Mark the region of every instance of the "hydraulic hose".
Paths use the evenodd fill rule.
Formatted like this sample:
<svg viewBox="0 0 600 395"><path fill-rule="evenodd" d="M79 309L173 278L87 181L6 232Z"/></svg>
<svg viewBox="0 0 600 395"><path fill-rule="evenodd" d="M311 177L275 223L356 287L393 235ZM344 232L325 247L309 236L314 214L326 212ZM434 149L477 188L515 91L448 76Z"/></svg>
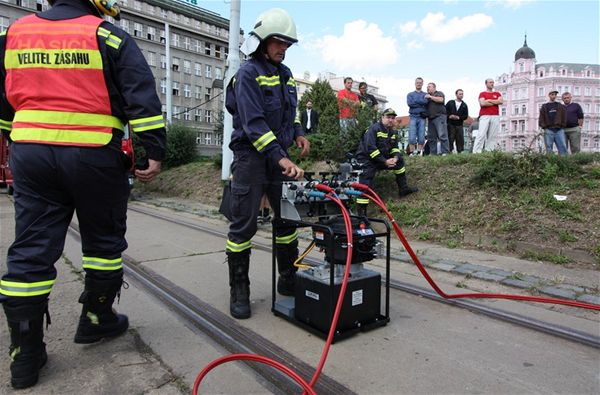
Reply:
<svg viewBox="0 0 600 395"><path fill-rule="evenodd" d="M347 252L345 269L340 291L331 325L325 345L318 365L309 384L295 372L281 363L264 356L252 354L231 354L217 359L209 363L198 375L195 380L192 394L197 395L199 390L200 384L204 377L214 368L224 363L237 360L243 360L259 362L274 367L290 377L302 387L305 395L314 395L316 394L313 388L319 377L325 364L328 354L335 332L340 315L351 267L353 242L352 237L352 227L349 213L343 204L332 189L323 185L320 190L327 193L324 198L334 201L340 208L344 221L347 237Z"/></svg>
<svg viewBox="0 0 600 395"><path fill-rule="evenodd" d="M445 293L435 282L431 277L413 250L402 231L385 204L379 196L369 186L359 183L352 183L351 186L355 189L363 191L363 196L371 200L382 209L390 221L397 235L404 247L419 270L433 289L442 297L446 299L473 298L484 298L503 299L518 300L542 303L557 304L586 309L600 311L600 305L576 301L545 297L510 294L484 293L472 293L450 294Z"/></svg>

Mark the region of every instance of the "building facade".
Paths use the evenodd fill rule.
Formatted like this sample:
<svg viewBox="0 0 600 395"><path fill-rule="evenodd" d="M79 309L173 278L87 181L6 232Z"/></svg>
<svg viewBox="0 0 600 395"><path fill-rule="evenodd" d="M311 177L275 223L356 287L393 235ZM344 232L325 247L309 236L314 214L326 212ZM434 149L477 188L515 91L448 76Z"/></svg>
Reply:
<svg viewBox="0 0 600 395"><path fill-rule="evenodd" d="M184 124L196 130L199 153L209 155L221 152L222 138L222 112L224 96L222 80L225 73L225 63L228 52L229 28L229 20L221 17L217 14L193 5L195 0L186 1L150 0L120 0L121 20L116 21L108 17L106 19L129 33L136 41L149 64L155 79L158 94L163 104L163 113L166 117L166 96L169 89L172 95L172 121ZM5 31L12 22L29 13L42 11L48 8L47 0L0 0L0 31ZM166 24L169 24L170 40L170 62L166 60L165 36ZM172 86L167 88L166 68L169 63L171 68Z"/></svg>
<svg viewBox="0 0 600 395"><path fill-rule="evenodd" d="M495 88L502 93L504 103L501 107L501 130L497 140L502 151L515 152L527 148L537 151L544 151L543 138L538 123L540 106L548 101L548 93L553 90L557 90L559 94L557 101L561 102L560 95L565 92L570 92L573 97L572 101L581 105L584 113L584 123L582 128L581 145L581 152L600 152L600 64L550 63L536 63L535 52L528 46L526 36L524 44L515 54L514 65L514 71L510 73L505 73L496 78Z"/></svg>

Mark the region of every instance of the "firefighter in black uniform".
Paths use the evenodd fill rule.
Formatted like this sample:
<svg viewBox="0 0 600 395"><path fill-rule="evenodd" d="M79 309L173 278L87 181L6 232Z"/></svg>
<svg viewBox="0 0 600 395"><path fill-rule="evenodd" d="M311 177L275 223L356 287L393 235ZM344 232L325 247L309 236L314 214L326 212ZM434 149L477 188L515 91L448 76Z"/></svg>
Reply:
<svg viewBox="0 0 600 395"><path fill-rule="evenodd" d="M362 164L363 171L360 175L359 182L373 188L373 180L376 174L380 170L391 170L396 176L396 180L399 190L399 196L404 197L419 190L413 187L409 187L407 183L405 164L398 145L398 131L394 129L394 124L397 114L392 108L386 108L382 114L381 121L377 122L370 126L363 136L358 148L356 156L357 160ZM366 216L367 208L369 200L364 198L358 198L357 203L358 215Z"/></svg>
<svg viewBox="0 0 600 395"><path fill-rule="evenodd" d="M243 64L229 84L226 93L226 108L233 115L233 129L230 146L233 152L230 210L232 217L226 248L229 270L230 298L230 312L233 317L241 319L249 318L251 314L249 299L249 264L252 238L257 230L257 218L262 194L266 193L275 215L280 216L281 187L283 179L301 179L305 172L289 159L287 150L294 142L302 149L301 156L309 152L309 142L303 135L300 123L296 116L297 98L296 84L290 70L282 64L287 48L297 41L295 23L285 10L274 8L259 15L253 30L241 49L250 59ZM293 295L296 269L293 264L298 255L296 228L276 227L276 251L279 275L277 289L280 294Z"/></svg>
<svg viewBox="0 0 600 395"><path fill-rule="evenodd" d="M103 14L119 19L119 8L114 0L50 0L51 10L20 18L0 35L0 128L9 133L12 141L10 163L14 176L15 240L8 250L7 271L0 280L0 294L10 331L11 383L14 388L26 388L36 384L40 368L48 361L43 337L43 317L48 314L48 298L56 278L55 262L60 258L73 212L77 214L81 236L85 287L79 301L83 306L74 341L78 343L91 343L126 332L129 318L112 310L112 305L122 286L123 276L121 253L128 247L125 239L127 203L129 188L126 171L132 162L120 150L125 123L139 137L148 155L148 168L135 171L139 181L150 181L158 174L165 154L165 127L152 73L134 40L120 29L101 19Z"/></svg>

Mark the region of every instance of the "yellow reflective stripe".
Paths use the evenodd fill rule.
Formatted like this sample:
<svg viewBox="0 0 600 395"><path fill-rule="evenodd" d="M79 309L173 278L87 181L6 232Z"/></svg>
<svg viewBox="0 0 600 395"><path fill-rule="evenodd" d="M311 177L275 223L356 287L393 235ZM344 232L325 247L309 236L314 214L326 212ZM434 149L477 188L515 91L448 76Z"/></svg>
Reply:
<svg viewBox="0 0 600 395"><path fill-rule="evenodd" d="M294 120L294 123L301 123L300 120L299 114L297 112Z"/></svg>
<svg viewBox="0 0 600 395"><path fill-rule="evenodd" d="M98 50L78 49L7 49L5 57L5 63L6 69L47 68L55 69L59 68L96 69L103 69L101 54Z"/></svg>
<svg viewBox="0 0 600 395"><path fill-rule="evenodd" d="M276 138L273 132L269 131L261 136L260 138L253 142L253 144L256 149L256 150L260 152L262 150L270 143L275 140L276 140Z"/></svg>
<svg viewBox="0 0 600 395"><path fill-rule="evenodd" d="M105 145L112 139L112 133L94 132L86 130L70 130L58 129L36 128L15 128L11 133L11 139L14 141L40 141L60 143L78 143L96 145Z"/></svg>
<svg viewBox="0 0 600 395"><path fill-rule="evenodd" d="M296 86L296 82L295 82L294 78L290 78L287 83L287 85L294 86L294 87Z"/></svg>
<svg viewBox="0 0 600 395"><path fill-rule="evenodd" d="M356 201L359 204L369 204L369 199L359 198L357 198Z"/></svg>
<svg viewBox="0 0 600 395"><path fill-rule="evenodd" d="M379 154L380 156L380 151L381 150L377 149L371 153L370 156L372 158L374 158L378 156Z"/></svg>
<svg viewBox="0 0 600 395"><path fill-rule="evenodd" d="M121 257L113 259L107 259L95 257L87 257L82 257L83 265L82 263L83 268L99 270L118 270L122 268L122 259Z"/></svg>
<svg viewBox="0 0 600 395"><path fill-rule="evenodd" d="M397 170L393 170L393 173L396 174L401 174L405 173L406 170L405 167L401 167L403 168Z"/></svg>
<svg viewBox="0 0 600 395"><path fill-rule="evenodd" d="M298 239L298 235L297 231L293 231L295 232L290 235L286 236L276 237L276 244L289 244Z"/></svg>
<svg viewBox="0 0 600 395"><path fill-rule="evenodd" d="M386 138L386 139L388 138L388 134L383 132L377 132L377 137L380 138Z"/></svg>
<svg viewBox="0 0 600 395"><path fill-rule="evenodd" d="M38 282L28 283L0 280L0 293L4 295L11 296L21 296L21 297L42 295L45 294L49 294L51 291L55 280L50 280Z"/></svg>
<svg viewBox="0 0 600 395"><path fill-rule="evenodd" d="M0 128L7 130L12 130L12 121L7 121L0 119Z"/></svg>
<svg viewBox="0 0 600 395"><path fill-rule="evenodd" d="M53 111L43 110L18 110L12 122L44 123L64 125L94 126L116 128L114 129L124 130L123 124L119 118L110 115L72 112Z"/></svg>
<svg viewBox="0 0 600 395"><path fill-rule="evenodd" d="M1 32L0 31L0 36L5 36L7 32L6 30Z"/></svg>
<svg viewBox="0 0 600 395"><path fill-rule="evenodd" d="M235 252L241 252L248 249L252 247L251 242L252 241L247 241L239 244L233 242L229 240L227 240L226 248L228 251Z"/></svg>
<svg viewBox="0 0 600 395"><path fill-rule="evenodd" d="M105 28L99 27L97 34L102 37L106 39L105 42L107 45L112 47L116 49L119 49L119 47L122 41L122 39L116 36L106 29Z"/></svg>
<svg viewBox="0 0 600 395"><path fill-rule="evenodd" d="M136 119L129 122L133 132L141 132L153 129L165 128L165 123L164 119L162 115L158 115L156 116Z"/></svg>
<svg viewBox="0 0 600 395"><path fill-rule="evenodd" d="M270 76L272 77L264 76L260 76L256 77L256 79L257 83L258 81L259 86L276 86L280 84L279 76Z"/></svg>
<svg viewBox="0 0 600 395"><path fill-rule="evenodd" d="M400 149L398 148L392 148L390 152L393 153L399 153L400 151Z"/></svg>

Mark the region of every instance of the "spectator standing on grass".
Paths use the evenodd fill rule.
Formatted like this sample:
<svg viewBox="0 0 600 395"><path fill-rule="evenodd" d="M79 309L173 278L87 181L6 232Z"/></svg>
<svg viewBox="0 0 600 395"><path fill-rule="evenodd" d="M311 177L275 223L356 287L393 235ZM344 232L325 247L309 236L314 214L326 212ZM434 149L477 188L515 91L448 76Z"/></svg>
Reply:
<svg viewBox="0 0 600 395"><path fill-rule="evenodd" d="M544 131L544 142L545 140L546 153L550 154L553 153L553 146L556 144L559 155L565 155L567 154L565 133L564 128L566 124L567 117L566 107L556 101L558 91L554 90L548 93L549 102L543 104L540 109L539 116L539 125Z"/></svg>
<svg viewBox="0 0 600 395"><path fill-rule="evenodd" d="M464 93L462 89L459 89L455 91L456 99L450 100L446 103L447 123L449 146L449 151L452 152L454 147L456 141L456 152L460 154L464 149L464 128L463 123L468 117L468 106L463 100Z"/></svg>
<svg viewBox="0 0 600 395"><path fill-rule="evenodd" d="M436 155L438 154L445 155L449 153L448 133L447 127L446 116L445 98L443 92L437 90L434 82L428 84L427 89L427 93L425 97L428 101L427 107L428 119L428 124L427 139L429 147L430 155ZM438 152L437 142L440 142L440 152Z"/></svg>

